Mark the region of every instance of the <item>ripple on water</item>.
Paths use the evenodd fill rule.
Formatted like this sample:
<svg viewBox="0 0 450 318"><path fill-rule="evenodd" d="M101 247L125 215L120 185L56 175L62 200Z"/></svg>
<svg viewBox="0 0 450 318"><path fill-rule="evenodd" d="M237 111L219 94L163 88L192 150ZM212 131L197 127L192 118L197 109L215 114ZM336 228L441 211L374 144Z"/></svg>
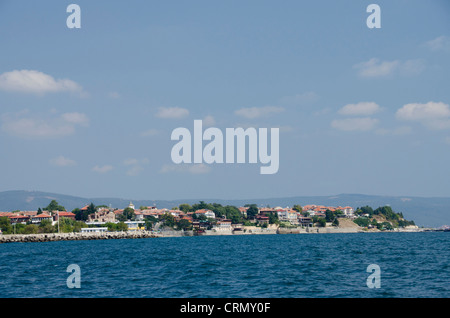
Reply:
<svg viewBox="0 0 450 318"><path fill-rule="evenodd" d="M450 241L448 233L362 233L358 234L314 235L265 235L121 240L56 242L0 245L0 297L266 297L270 298L285 297L449 297L449 251ZM78 264L81 269L81 289L66 288L67 270L69 264ZM369 289L365 283L369 274L366 270L369 264L378 264L381 269L381 289Z"/></svg>

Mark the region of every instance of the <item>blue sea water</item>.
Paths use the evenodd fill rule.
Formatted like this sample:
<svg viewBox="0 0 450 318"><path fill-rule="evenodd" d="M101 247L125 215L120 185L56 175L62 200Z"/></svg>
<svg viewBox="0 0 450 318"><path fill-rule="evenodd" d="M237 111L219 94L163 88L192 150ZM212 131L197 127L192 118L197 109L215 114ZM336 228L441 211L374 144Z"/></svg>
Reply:
<svg viewBox="0 0 450 318"><path fill-rule="evenodd" d="M449 265L450 233L440 232L419 233L373 233L207 236L86 241L68 241L37 243L8 243L0 245L0 298L82 297L95 298L99 297L168 298L188 297L249 298L295 298L352 297L360 298L389 297L449 298L450 294L450 269ZM68 288L66 281L70 274L66 271L69 264L77 264L81 271L81 288ZM369 288L365 282L371 273L366 271L369 264L377 264L380 268L380 288Z"/></svg>

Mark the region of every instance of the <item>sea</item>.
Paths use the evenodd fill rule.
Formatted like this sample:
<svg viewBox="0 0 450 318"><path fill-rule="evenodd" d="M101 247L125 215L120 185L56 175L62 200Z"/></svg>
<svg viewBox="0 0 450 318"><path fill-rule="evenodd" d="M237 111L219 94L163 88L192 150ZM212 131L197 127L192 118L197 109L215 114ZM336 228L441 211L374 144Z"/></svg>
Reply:
<svg viewBox="0 0 450 318"><path fill-rule="evenodd" d="M0 298L448 298L450 294L450 232L387 233L291 234L173 237L158 238L44 242L40 243L6 243L0 245Z"/></svg>

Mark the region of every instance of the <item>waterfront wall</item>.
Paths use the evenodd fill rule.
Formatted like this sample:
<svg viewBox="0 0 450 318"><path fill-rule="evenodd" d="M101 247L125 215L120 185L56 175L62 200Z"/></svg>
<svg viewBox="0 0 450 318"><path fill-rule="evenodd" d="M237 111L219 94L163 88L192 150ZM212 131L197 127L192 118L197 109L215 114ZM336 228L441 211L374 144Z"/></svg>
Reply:
<svg viewBox="0 0 450 318"><path fill-rule="evenodd" d="M141 231L133 232L115 232L93 233L59 233L27 234L19 235L21 234L9 235L0 235L0 243L23 242L41 242L56 241L79 240L88 240L111 239L123 239L144 238L148 238L162 236L148 231Z"/></svg>

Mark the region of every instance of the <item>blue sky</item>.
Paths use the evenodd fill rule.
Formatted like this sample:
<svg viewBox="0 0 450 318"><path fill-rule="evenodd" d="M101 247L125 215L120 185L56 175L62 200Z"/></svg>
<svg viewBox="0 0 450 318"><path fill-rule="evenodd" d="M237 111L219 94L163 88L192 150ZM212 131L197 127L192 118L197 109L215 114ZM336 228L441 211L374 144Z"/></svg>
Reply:
<svg viewBox="0 0 450 318"><path fill-rule="evenodd" d="M354 193L411 196L450 196L449 164L450 160L450 4L446 1L247 1L38 1L0 1L0 191L17 189L46 191L89 197L116 197L142 199L220 198L227 199ZM170 134L177 126L192 129L194 118L224 130L228 127L280 127L280 169L275 175L259 175L260 164L225 164L177 166L172 163ZM81 7L81 30L66 27L67 7L72 2ZM381 29L368 29L366 7L373 2L381 7Z"/></svg>

